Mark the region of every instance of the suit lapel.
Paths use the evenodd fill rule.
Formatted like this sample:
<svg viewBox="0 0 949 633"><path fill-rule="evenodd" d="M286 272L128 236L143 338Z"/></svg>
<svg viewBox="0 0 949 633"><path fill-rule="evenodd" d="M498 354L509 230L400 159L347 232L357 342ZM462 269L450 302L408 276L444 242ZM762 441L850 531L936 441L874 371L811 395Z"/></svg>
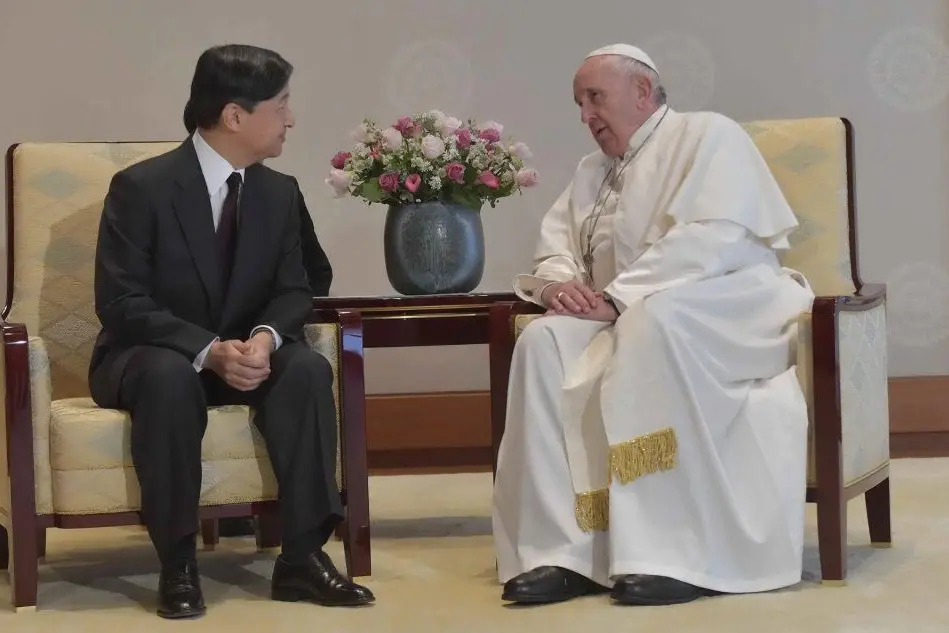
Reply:
<svg viewBox="0 0 949 633"><path fill-rule="evenodd" d="M179 188L171 201L194 262L207 293L211 315L216 322L219 318L223 295L220 280L213 220L207 187L190 137L179 150L180 157L176 182Z"/></svg>
<svg viewBox="0 0 949 633"><path fill-rule="evenodd" d="M263 238L268 233L267 218L268 206L266 192L260 181L260 171L256 165L246 168L243 189L240 204L237 237L229 285L225 292L222 318L226 319L230 308L235 302L240 303L241 288L245 286L244 280L248 279L254 267L259 265L260 260L258 250Z"/></svg>

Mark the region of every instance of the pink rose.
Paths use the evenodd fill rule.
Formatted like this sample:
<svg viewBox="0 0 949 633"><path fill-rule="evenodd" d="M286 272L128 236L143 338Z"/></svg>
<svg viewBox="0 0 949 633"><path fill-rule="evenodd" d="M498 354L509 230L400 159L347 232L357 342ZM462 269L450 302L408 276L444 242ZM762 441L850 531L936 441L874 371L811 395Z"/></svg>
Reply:
<svg viewBox="0 0 949 633"><path fill-rule="evenodd" d="M455 133L457 140L457 144L459 147L466 148L470 146L472 141L471 134L470 130L466 128L462 129L458 129Z"/></svg>
<svg viewBox="0 0 949 633"><path fill-rule="evenodd" d="M499 185L499 180L496 175L489 171L483 171L479 176L477 181L482 184L492 189L497 189Z"/></svg>
<svg viewBox="0 0 949 633"><path fill-rule="evenodd" d="M340 151L335 154L331 161L332 166L337 169L343 169L347 160L350 158L351 154L348 152L344 152Z"/></svg>
<svg viewBox="0 0 949 633"><path fill-rule="evenodd" d="M418 189L421 183L421 176L418 174L411 174L406 178L405 182L405 186L410 192L415 193Z"/></svg>
<svg viewBox="0 0 949 633"><path fill-rule="evenodd" d="M501 137L500 133L497 129L491 128L481 130L479 137L489 142L494 143L499 142Z"/></svg>
<svg viewBox="0 0 949 633"><path fill-rule="evenodd" d="M464 183L465 166L457 162L453 162L446 165L446 175L448 179L460 184Z"/></svg>
<svg viewBox="0 0 949 633"><path fill-rule="evenodd" d="M537 171L531 168L525 168L518 171L515 176L516 183L522 187L531 187L537 184L539 177Z"/></svg>
<svg viewBox="0 0 949 633"><path fill-rule="evenodd" d="M504 126L496 121L487 121L482 125L482 129L487 130L495 130L499 136L503 133Z"/></svg>
<svg viewBox="0 0 949 633"><path fill-rule="evenodd" d="M393 127L401 133L406 136L411 135L412 131L414 128L414 122L411 117L406 116L398 119L397 123Z"/></svg>
<svg viewBox="0 0 949 633"><path fill-rule="evenodd" d="M417 137L422 133L422 126L416 122L409 116L399 118L397 122L393 127L405 136Z"/></svg>
<svg viewBox="0 0 949 633"><path fill-rule="evenodd" d="M379 185L381 189L389 192L393 192L397 190L399 186L399 172L395 171L382 173L379 177Z"/></svg>

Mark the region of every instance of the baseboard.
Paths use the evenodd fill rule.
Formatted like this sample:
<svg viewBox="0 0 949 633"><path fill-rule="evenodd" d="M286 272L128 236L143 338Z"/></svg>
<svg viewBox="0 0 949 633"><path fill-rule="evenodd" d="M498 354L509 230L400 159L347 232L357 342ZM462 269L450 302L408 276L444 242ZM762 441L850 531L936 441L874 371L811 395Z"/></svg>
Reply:
<svg viewBox="0 0 949 633"><path fill-rule="evenodd" d="M370 471L377 474L451 472L479 472L490 469L491 459L490 432L490 393L486 391L370 395L367 400L367 432ZM895 377L890 382L891 451L894 458L907 457L949 457L949 376Z"/></svg>

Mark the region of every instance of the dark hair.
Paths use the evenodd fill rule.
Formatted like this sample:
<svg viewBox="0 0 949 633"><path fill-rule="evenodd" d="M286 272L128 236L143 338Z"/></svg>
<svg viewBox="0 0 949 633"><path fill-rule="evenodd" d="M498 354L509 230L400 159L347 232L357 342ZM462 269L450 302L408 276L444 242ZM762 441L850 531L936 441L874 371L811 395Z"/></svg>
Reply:
<svg viewBox="0 0 949 633"><path fill-rule="evenodd" d="M225 106L230 103L235 103L251 113L260 102L274 98L287 84L293 71L293 66L274 51L249 45L230 44L210 48L202 53L197 62L191 86L190 97L184 109L183 122L190 135L198 128L210 128L216 125Z"/></svg>

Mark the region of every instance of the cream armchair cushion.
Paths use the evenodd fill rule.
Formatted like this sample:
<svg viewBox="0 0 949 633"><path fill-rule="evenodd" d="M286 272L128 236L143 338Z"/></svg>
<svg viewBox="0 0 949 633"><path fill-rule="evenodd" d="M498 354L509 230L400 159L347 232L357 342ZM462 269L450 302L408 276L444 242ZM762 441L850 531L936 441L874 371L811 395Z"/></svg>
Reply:
<svg viewBox="0 0 949 633"><path fill-rule="evenodd" d="M51 399L49 362L43 338L30 337L31 392L33 413L37 514L77 514L114 513L140 509L140 491L134 471L130 445L130 418L125 412L97 407L90 397ZM200 505L215 505L277 499L277 488L263 438L253 423L253 409L245 406L224 406L209 408L208 425L202 445L202 486ZM334 371L334 396L339 410L337 325L332 324L308 324L305 330L307 344L329 360ZM339 441L337 447L337 483L342 487Z"/></svg>

